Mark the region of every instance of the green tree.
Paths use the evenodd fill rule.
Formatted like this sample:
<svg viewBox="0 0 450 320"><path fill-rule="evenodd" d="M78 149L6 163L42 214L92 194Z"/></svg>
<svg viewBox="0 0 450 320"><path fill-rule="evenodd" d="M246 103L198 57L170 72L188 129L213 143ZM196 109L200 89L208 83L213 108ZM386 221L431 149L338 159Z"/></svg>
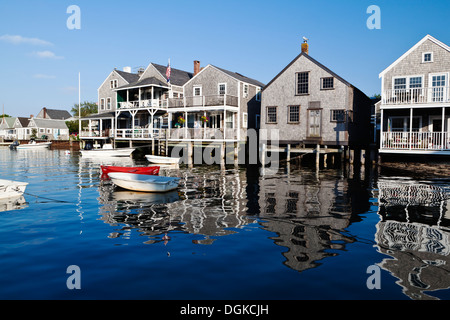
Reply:
<svg viewBox="0 0 450 320"><path fill-rule="evenodd" d="M85 101L86 102L81 103L81 107L80 109L82 118L83 117L91 114L95 114L98 112L98 108L97 103L93 102L89 102ZM79 108L79 106L80 105L76 104L72 107L71 111L73 115L74 116L78 116Z"/></svg>
<svg viewBox="0 0 450 320"><path fill-rule="evenodd" d="M81 117L85 117L91 114L96 114L98 111L97 103L85 101L81 103L80 114L81 112ZM66 124L68 128L70 133L78 133L79 129L79 124L78 120L74 120L76 121L66 121ZM74 104L74 105L71 110L71 112L74 117L78 117L79 108L79 104Z"/></svg>

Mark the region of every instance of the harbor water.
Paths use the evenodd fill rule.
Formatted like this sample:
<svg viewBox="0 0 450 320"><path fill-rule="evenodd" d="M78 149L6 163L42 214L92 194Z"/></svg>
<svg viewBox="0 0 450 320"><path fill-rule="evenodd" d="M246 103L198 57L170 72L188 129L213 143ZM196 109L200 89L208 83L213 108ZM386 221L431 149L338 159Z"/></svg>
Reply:
<svg viewBox="0 0 450 320"><path fill-rule="evenodd" d="M68 155L64 150L11 150L0 148L0 178L29 182L23 198L0 203L0 299L144 299L159 300L190 299L275 300L344 299L448 300L450 295L450 179L386 174L376 169L332 168L319 170L292 164L283 164L275 171L255 167L209 165L180 166L176 168L162 168L160 174L182 178L178 190L162 194L132 192L116 187L101 175L100 164L131 165L149 165L143 159L90 160L82 157L75 151ZM77 269L77 288L69 287Z"/></svg>

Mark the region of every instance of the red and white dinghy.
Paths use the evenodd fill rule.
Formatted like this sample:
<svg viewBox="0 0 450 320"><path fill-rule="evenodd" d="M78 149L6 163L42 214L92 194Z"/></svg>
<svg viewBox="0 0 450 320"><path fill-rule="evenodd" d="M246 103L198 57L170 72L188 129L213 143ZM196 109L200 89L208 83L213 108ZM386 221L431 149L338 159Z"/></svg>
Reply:
<svg viewBox="0 0 450 320"><path fill-rule="evenodd" d="M101 169L103 174L107 174L113 172L118 172L133 173L137 174L154 175L158 175L159 173L160 168L159 166L139 167L133 167L111 166L103 166L102 164Z"/></svg>

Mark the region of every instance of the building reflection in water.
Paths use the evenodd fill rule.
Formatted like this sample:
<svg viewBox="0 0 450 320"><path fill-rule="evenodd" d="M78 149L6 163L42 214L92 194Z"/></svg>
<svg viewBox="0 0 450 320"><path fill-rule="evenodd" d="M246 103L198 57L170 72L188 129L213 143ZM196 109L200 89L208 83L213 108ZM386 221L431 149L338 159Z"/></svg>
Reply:
<svg viewBox="0 0 450 320"><path fill-rule="evenodd" d="M413 299L434 299L432 292L450 287L450 225L449 198L450 192L448 183L441 181L427 183L401 178L379 179L378 184L380 221L377 225L376 239L378 251L391 257L383 260L378 266L388 271L398 279L397 284L401 286L405 295Z"/></svg>
<svg viewBox="0 0 450 320"><path fill-rule="evenodd" d="M149 237L148 243L163 241L163 237L169 232L178 231L204 236L194 242L200 244L211 244L216 237L234 233L233 228L238 228L256 222L255 218L246 214L246 206L247 198L245 186L246 180L244 170L214 170L202 168L194 168L190 170L161 170L161 175L176 176L181 177L180 188L176 191L160 194L125 191L112 185L110 181L103 181L99 188L100 196L98 201L102 204L100 212L104 221L113 225L122 224L122 231L131 228L138 228L140 232ZM125 233L116 231L111 237L122 237Z"/></svg>
<svg viewBox="0 0 450 320"><path fill-rule="evenodd" d="M365 212L369 209L369 193L364 181L357 178L346 178L336 170L319 172L307 170L303 168L291 169L288 165L283 176L262 176L260 183L260 190L259 202L261 210L260 215L264 228L277 234L273 239L275 244L289 248L283 254L285 258L284 264L289 267L300 272L320 265L325 258L337 255L340 250L345 250L346 244L358 241L355 237L346 234L346 229L351 223L360 221L359 214Z"/></svg>
<svg viewBox="0 0 450 320"><path fill-rule="evenodd" d="M175 192L164 194L152 194L131 192L115 187L108 181L101 181L99 188L100 215L103 221L117 228L109 237L126 238L130 236L130 229L136 229L148 238L144 242L148 244L168 241L165 236L177 231L199 236L193 242L197 244L211 244L224 236L237 232L243 227L256 223L271 234L270 241L287 249L282 252L284 265L299 272L319 266L346 249L347 245L357 241L367 243L370 249L375 243L378 251L390 257L379 263L380 267L399 279L398 284L403 287L406 295L414 299L433 298L423 292L450 288L449 269L449 199L448 181L441 185L420 183L398 179L380 179L373 170L367 170L362 174L337 170L323 170L319 172L305 168L288 166L281 169L275 174L266 174L256 167L226 169L215 167L195 167L189 170L184 169L161 171L163 175L178 176L182 178L180 188ZM380 217L374 239L363 239L346 231L350 225L362 221L361 215L370 211L377 214L371 207L378 198L378 213Z"/></svg>

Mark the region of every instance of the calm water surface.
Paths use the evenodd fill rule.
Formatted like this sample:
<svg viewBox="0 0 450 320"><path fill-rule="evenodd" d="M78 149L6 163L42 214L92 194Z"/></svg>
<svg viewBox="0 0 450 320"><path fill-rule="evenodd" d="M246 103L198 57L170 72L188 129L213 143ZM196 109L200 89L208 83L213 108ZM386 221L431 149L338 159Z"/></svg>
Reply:
<svg viewBox="0 0 450 320"><path fill-rule="evenodd" d="M30 182L25 195L15 203L0 203L0 299L333 299L450 299L450 179L419 180L408 177L384 176L376 172L329 169L318 172L299 166L282 167L276 173L256 168L205 166L162 170L161 174L182 177L179 191L160 195L131 192L117 188L109 181L101 179L100 164L147 165L145 161L124 159L114 162L82 159L76 151L67 156L63 150L45 150L41 151L0 149L0 178ZM81 290L68 290L66 283L68 276L67 267L77 265L81 271ZM379 272L380 289L369 289L366 282L374 283L373 273L367 271L371 265Z"/></svg>

